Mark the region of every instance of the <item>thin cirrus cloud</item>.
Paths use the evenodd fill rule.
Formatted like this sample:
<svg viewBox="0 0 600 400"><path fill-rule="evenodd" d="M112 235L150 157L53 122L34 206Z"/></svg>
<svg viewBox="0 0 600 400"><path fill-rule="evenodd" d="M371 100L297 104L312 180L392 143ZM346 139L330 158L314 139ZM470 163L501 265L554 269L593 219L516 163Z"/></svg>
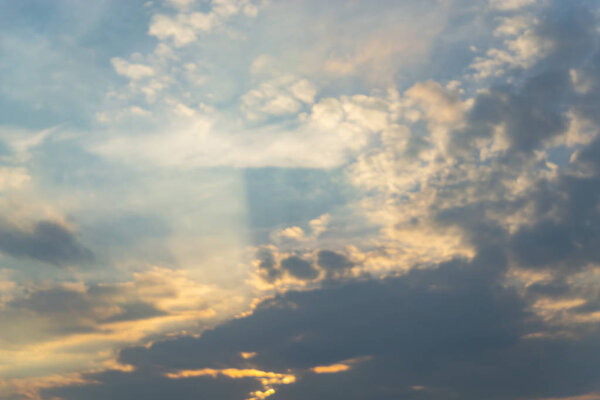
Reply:
<svg viewBox="0 0 600 400"><path fill-rule="evenodd" d="M0 130L0 256L0 321L0 397L14 400L147 399L212 397L243 400L328 398L333 399L596 399L600 390L600 268L600 219L599 41L598 5L588 1L483 0L367 3L275 2L240 0L172 0L131 4L139 18L129 25L112 14L126 6L107 1L89 26L63 30L54 22L41 26L32 7L6 7L25 28L7 25L4 66L24 65L0 90L0 101L14 111ZM36 69L19 43L28 43L47 70L48 84L21 79ZM50 21L82 11L60 1ZM99 21L110 21L120 40L92 28ZM59 63L49 50L74 49L70 63ZM70 96L59 89L51 102L47 95L60 83L74 87ZM84 74L93 64L97 80Z"/></svg>

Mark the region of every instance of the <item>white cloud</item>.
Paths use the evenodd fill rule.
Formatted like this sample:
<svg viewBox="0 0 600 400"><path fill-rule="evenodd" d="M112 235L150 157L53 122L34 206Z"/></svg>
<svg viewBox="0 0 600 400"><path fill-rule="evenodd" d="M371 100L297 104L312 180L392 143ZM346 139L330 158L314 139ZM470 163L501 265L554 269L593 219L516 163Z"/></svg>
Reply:
<svg viewBox="0 0 600 400"><path fill-rule="evenodd" d="M421 82L416 84L406 91L405 95L408 100L410 100L409 104L417 106L423 111L426 119L440 123L446 123L450 124L455 123L460 120L464 113L465 107L457 92L443 88L439 83L430 80L425 82Z"/></svg>
<svg viewBox="0 0 600 400"><path fill-rule="evenodd" d="M486 51L485 56L476 57L470 68L475 70L474 79L484 79L490 77L498 77L506 74L508 69L519 68L529 68L549 53L553 46L551 41L536 34L535 27L540 23L537 19L530 16L519 16L511 18L501 18L500 23L494 32L495 36L506 38L503 43L503 47L499 48L492 48Z"/></svg>
<svg viewBox="0 0 600 400"><path fill-rule="evenodd" d="M198 31L207 31L211 29L212 25L212 19L206 15L197 13L193 23L191 15L180 14L175 18L165 15L155 15L150 23L149 34L155 36L161 40L172 39L175 46L180 47L190 43L196 40Z"/></svg>
<svg viewBox="0 0 600 400"><path fill-rule="evenodd" d="M171 39L176 47L181 47L196 41L199 34L209 32L222 25L224 21L241 12L245 15L251 17L255 16L258 11L256 7L247 0L213 0L211 3L211 10L208 12L193 12L189 11L193 2L189 0L170 0L170 3L180 10L178 14L174 16L159 14L154 15L150 24L148 33L156 37L161 40L167 40Z"/></svg>
<svg viewBox="0 0 600 400"><path fill-rule="evenodd" d="M571 82L575 91L581 94L586 94L590 92L594 87L597 83L597 79L589 74L579 70L573 69L569 70Z"/></svg>
<svg viewBox="0 0 600 400"><path fill-rule="evenodd" d="M175 106L174 110L175 114L185 117L191 117L195 115L196 111L193 109L181 103L180 103Z"/></svg>
<svg viewBox="0 0 600 400"><path fill-rule="evenodd" d="M13 151L11 155L0 156L0 159L7 161L22 163L28 161L31 156L31 151L45 142L59 127L54 127L38 131L33 131L18 129L7 127L0 127L0 137L8 146Z"/></svg>
<svg viewBox="0 0 600 400"><path fill-rule="evenodd" d="M150 114L151 113L147 110L138 106L133 106L129 109L131 113L131 114L139 116L149 116Z"/></svg>
<svg viewBox="0 0 600 400"><path fill-rule="evenodd" d="M125 76L131 79L136 80L154 75L154 70L150 67L146 65L130 63L127 61L117 57L111 59L111 62L116 72L120 75Z"/></svg>
<svg viewBox="0 0 600 400"><path fill-rule="evenodd" d="M302 79L291 86L290 90L291 94L301 101L307 104L313 104L317 91L316 87L307 80L306 79Z"/></svg>
<svg viewBox="0 0 600 400"><path fill-rule="evenodd" d="M537 0L490 0L490 6L495 9L504 11L508 11L517 10L521 8L535 4Z"/></svg>
<svg viewBox="0 0 600 400"><path fill-rule="evenodd" d="M393 100L362 95L358 96L324 99L313 105L308 114L296 122L298 126L291 128L275 125L252 128L245 127L243 121L232 121L228 116L211 109L197 110L193 115L187 106L175 105L175 112L180 115L185 114L187 119L168 117L163 128L158 133L129 136L117 136L91 145L90 149L109 158L114 158L133 163L143 162L162 167L184 168L226 166L231 167L262 167L266 166L328 168L342 165L368 144L370 135L377 134L387 127ZM274 103L279 98L275 97L260 110L273 113L280 105Z"/></svg>
<svg viewBox="0 0 600 400"><path fill-rule="evenodd" d="M20 188L31 180L30 176L25 168L19 167L14 168L12 167L0 167L0 190L16 189Z"/></svg>
<svg viewBox="0 0 600 400"><path fill-rule="evenodd" d="M167 0L170 5L176 8L184 10L188 9L194 2L194 0Z"/></svg>
<svg viewBox="0 0 600 400"><path fill-rule="evenodd" d="M304 105L308 105L313 103L317 90L307 79L299 79L291 75L287 75L260 84L259 87L250 91L241 97L242 103L242 109L246 116L250 120L259 120L271 115L279 116L284 115L289 115L298 113Z"/></svg>

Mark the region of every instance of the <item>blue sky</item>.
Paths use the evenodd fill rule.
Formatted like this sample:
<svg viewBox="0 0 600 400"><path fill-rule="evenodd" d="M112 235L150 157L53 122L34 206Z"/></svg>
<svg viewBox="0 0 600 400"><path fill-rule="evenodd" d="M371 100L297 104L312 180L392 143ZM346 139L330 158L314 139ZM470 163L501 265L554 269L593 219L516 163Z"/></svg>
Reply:
<svg viewBox="0 0 600 400"><path fill-rule="evenodd" d="M287 1L261 0L57 1L0 1L0 398L9 400L182 399L405 399L600 400L600 230L600 148L598 108L600 97L599 8L594 1L525 0Z"/></svg>

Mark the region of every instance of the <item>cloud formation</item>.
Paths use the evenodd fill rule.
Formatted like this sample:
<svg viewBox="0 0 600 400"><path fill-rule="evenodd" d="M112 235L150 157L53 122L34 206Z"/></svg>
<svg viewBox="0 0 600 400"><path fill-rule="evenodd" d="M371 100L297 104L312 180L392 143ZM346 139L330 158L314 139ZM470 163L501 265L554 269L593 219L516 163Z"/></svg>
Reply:
<svg viewBox="0 0 600 400"><path fill-rule="evenodd" d="M40 221L34 225L31 231L27 230L22 230L16 227L5 224L0 230L0 251L14 257L28 257L49 264L56 266L64 266L82 264L86 264L90 262L94 259L93 253L87 248L79 243L71 232L61 225L50 221Z"/></svg>
<svg viewBox="0 0 600 400"><path fill-rule="evenodd" d="M593 1L478 0L383 1L376 7L369 3L277 2L236 0L141 2L101 2L94 19L67 0L44 6L44 20L34 18L28 5L7 5L8 13L0 13L6 55L0 63L6 83L0 91L1 114L11 116L0 130L0 319L0 397L20 400L145 399L214 397L232 399L477 399L514 400L595 399L600 391L600 255L600 120L596 109L600 96L599 10ZM25 52L36 53L47 81L39 82L38 76ZM137 16L133 21L120 20L118 15ZM72 88L67 99L59 87Z"/></svg>
<svg viewBox="0 0 600 400"><path fill-rule="evenodd" d="M193 370L223 366L230 368L252 368L293 371L299 382L275 388L274 398L307 398L327 393L332 398L363 398L368 395L383 399L397 398L398 394L415 397L422 386L426 399L453 396L468 399L484 397L503 399L526 397L543 398L554 392L566 396L598 390L597 362L598 358L597 331L591 332L578 340L527 337L545 325L529 311L515 291L497 286L496 280L506 266L502 261L492 265L482 256L470 263L457 260L423 271L414 271L404 277L356 282L338 287L306 292L291 292L260 303L251 316L229 322L205 333L198 339L184 337L153 344L149 349L141 347L124 350L120 356L120 362L132 365L140 371L147 371L148 385L160 371ZM110 382L100 373L88 378L102 381L104 389L121 397L124 389L131 396L139 396L141 392L132 384L127 391L123 386L140 375L123 372ZM71 400L83 396L95 400L95 385L49 392ZM367 357L350 367L333 367L338 363L358 357ZM238 356L241 351L257 352L249 361ZM543 364L539 358L542 348L544 352Z"/></svg>

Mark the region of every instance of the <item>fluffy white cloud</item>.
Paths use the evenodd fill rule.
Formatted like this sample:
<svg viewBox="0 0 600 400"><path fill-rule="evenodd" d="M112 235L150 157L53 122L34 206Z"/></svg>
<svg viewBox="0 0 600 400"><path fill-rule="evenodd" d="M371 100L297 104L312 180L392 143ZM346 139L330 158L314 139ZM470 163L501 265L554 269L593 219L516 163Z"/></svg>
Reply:
<svg viewBox="0 0 600 400"><path fill-rule="evenodd" d="M205 32L210 31L213 27L214 16L210 14L205 14L197 12L188 15L184 14L180 14L175 17L171 17L166 15L158 15L154 16L149 29L150 34L162 40L172 39L175 46L180 47L195 41L199 32Z"/></svg>
<svg viewBox="0 0 600 400"><path fill-rule="evenodd" d="M475 79L483 79L491 77L499 77L506 74L508 69L521 68L528 68L544 57L552 50L553 42L549 39L539 35L536 31L539 21L534 17L530 15L524 15L506 18L500 18L500 23L494 32L495 36L504 38L503 47L499 48L492 48L486 51L485 55L476 57L470 68L475 71L474 75Z"/></svg>
<svg viewBox="0 0 600 400"><path fill-rule="evenodd" d="M171 40L176 47L181 47L189 44L197 40L199 34L209 32L218 27L229 18L239 13L252 17L257 14L257 7L247 0L213 0L210 4L210 12L196 12L191 10L193 2L188 0L170 0L172 4L181 11L175 16L163 14L156 14L152 19L149 29L149 34L154 36L161 40Z"/></svg>
<svg viewBox="0 0 600 400"><path fill-rule="evenodd" d="M155 71L149 66L141 64L134 64L120 58L112 58L111 62L115 70L118 74L129 78L135 80L137 80L154 75Z"/></svg>
<svg viewBox="0 0 600 400"><path fill-rule="evenodd" d="M270 115L279 116L284 115L297 114L305 105L309 105L313 103L317 91L314 85L305 79L301 79L288 75L271 80L260 84L258 88L252 90L242 96L242 110L249 120L257 120L265 118Z"/></svg>
<svg viewBox="0 0 600 400"><path fill-rule="evenodd" d="M142 162L157 166L173 168L216 167L262 167L267 166L290 167L329 168L339 166L350 160L356 152L367 145L371 136L379 133L388 126L393 99L358 95L359 96L323 99L314 104L308 113L300 115L295 127L289 128L283 125L262 126L255 128L245 127L242 121L229 121L226 114L221 115L213 110L193 109L180 104L175 107L175 113L186 119L168 117L166 126L158 133L130 136L120 136L89 145L91 150L106 157L134 163ZM286 94L276 91L284 89L268 85L263 88L266 93L274 95L259 110L276 115L298 111L295 104L300 105L301 100L293 95L291 90ZM312 100L312 88L303 81L292 80L290 87L307 100ZM252 100L257 99L258 94L251 94ZM291 103L294 107L284 108Z"/></svg>

